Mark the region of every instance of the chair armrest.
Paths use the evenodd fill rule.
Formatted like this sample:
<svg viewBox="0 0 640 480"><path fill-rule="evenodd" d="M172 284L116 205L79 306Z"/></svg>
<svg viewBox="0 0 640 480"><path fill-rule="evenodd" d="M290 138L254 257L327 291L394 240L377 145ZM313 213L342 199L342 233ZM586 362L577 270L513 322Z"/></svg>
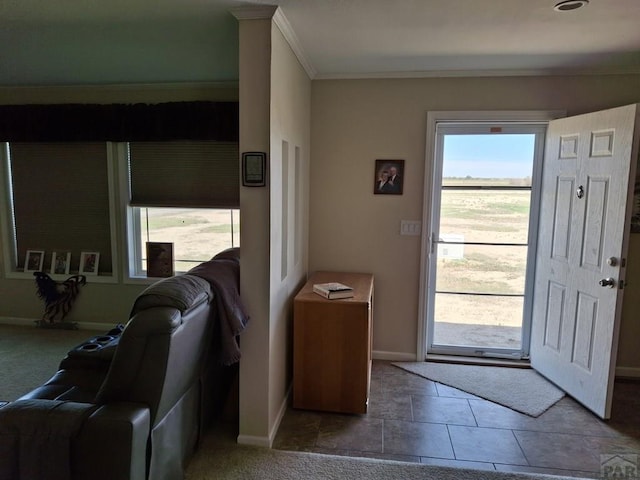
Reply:
<svg viewBox="0 0 640 480"><path fill-rule="evenodd" d="M21 399L7 405L0 409L0 479L24 480L35 478L45 478L63 480L71 478L71 468L70 460L74 440L85 421L97 407L89 404L40 399Z"/></svg>
<svg viewBox="0 0 640 480"><path fill-rule="evenodd" d="M78 478L90 478L98 480L144 480L146 472L146 449L150 426L149 409L141 405L124 403L102 406L86 403L39 399L21 399L0 408L0 480L22 480L37 478L65 479Z"/></svg>
<svg viewBox="0 0 640 480"><path fill-rule="evenodd" d="M97 410L88 418L76 439L74 451L74 478L89 478L93 480L142 480L146 479L147 445L150 432L150 411L145 405L122 402L104 405Z"/></svg>
<svg viewBox="0 0 640 480"><path fill-rule="evenodd" d="M109 367L119 343L120 336L104 335L100 335L91 338L70 350L60 363L59 369L69 369L78 368L83 369L92 368L101 371L106 371Z"/></svg>

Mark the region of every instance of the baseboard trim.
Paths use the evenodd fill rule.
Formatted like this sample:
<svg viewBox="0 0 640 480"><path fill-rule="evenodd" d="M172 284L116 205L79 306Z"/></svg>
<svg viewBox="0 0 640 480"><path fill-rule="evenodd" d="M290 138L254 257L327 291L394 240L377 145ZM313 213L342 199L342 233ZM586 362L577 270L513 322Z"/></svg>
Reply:
<svg viewBox="0 0 640 480"><path fill-rule="evenodd" d="M268 436L256 436L240 434L237 438L237 442L238 444L271 448L277 434L280 425L286 413L290 400L292 392L292 386L291 384L281 404L274 423L270 429Z"/></svg>
<svg viewBox="0 0 640 480"><path fill-rule="evenodd" d="M35 326L39 319L32 318L10 317L0 317L0 325L30 326ZM112 324L103 323L85 322L75 322L79 330L86 330L107 331L112 329L116 325Z"/></svg>
<svg viewBox="0 0 640 480"><path fill-rule="evenodd" d="M372 358L376 360L397 361L418 361L415 353L392 352L386 351L372 351Z"/></svg>
<svg viewBox="0 0 640 480"><path fill-rule="evenodd" d="M640 368L636 367L616 367L615 372L616 377L625 378L640 378Z"/></svg>
<svg viewBox="0 0 640 480"><path fill-rule="evenodd" d="M271 428L269 436L269 447L271 447L279 429L279 427L286 413L291 398L292 392L292 383L288 389L286 394L282 402L278 411L275 422Z"/></svg>
<svg viewBox="0 0 640 480"><path fill-rule="evenodd" d="M237 436L237 443L241 445L256 446L260 447L271 448L271 442L268 437L263 436L259 436L245 435L242 434Z"/></svg>

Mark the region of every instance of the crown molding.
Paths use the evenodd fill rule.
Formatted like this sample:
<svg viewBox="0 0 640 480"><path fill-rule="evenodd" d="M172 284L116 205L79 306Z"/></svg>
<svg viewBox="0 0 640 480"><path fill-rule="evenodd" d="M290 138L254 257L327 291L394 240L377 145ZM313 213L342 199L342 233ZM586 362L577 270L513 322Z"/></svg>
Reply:
<svg viewBox="0 0 640 480"><path fill-rule="evenodd" d="M422 71L392 72L348 73L324 74L317 74L313 80L370 79L391 79L414 78L444 78L467 77L504 77L527 76L586 76L609 75L640 75L640 65L632 67L602 68L560 68L542 69L506 69L484 70L444 70Z"/></svg>
<svg viewBox="0 0 640 480"><path fill-rule="evenodd" d="M184 82L149 83L95 84L66 84L62 85L58 84L49 85L45 84L39 85L14 85L8 84L4 85L0 85L0 89L31 90L43 89L43 88L55 90L100 89L123 90L137 90L141 89L152 90L182 89L186 90L199 89L238 88L239 83L238 80L222 81Z"/></svg>
<svg viewBox="0 0 640 480"><path fill-rule="evenodd" d="M273 18L274 22L281 32L288 43L307 74L311 80L316 79L317 72L306 56L298 38L285 15L280 7L278 7L275 12Z"/></svg>
<svg viewBox="0 0 640 480"><path fill-rule="evenodd" d="M249 5L245 6L235 7L229 10L232 15L238 20L272 19L279 7L270 5Z"/></svg>
<svg viewBox="0 0 640 480"><path fill-rule="evenodd" d="M277 6L244 6L230 9L230 12L239 20L271 19L278 28L291 48L301 65L311 80L315 78L317 74L316 70L306 56L299 40L292 27L281 8Z"/></svg>

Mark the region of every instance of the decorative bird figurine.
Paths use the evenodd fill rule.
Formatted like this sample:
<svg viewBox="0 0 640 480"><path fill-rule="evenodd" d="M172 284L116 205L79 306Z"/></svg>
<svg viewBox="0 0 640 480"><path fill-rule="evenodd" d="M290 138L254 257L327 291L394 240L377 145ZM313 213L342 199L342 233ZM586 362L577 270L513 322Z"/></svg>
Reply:
<svg viewBox="0 0 640 480"><path fill-rule="evenodd" d="M54 281L48 274L42 272L34 272L37 288L37 295L45 301L45 310L40 324L53 323L57 320L61 323L73 306L74 302L80 291L80 287L86 284L86 277L83 275L74 275L61 282Z"/></svg>

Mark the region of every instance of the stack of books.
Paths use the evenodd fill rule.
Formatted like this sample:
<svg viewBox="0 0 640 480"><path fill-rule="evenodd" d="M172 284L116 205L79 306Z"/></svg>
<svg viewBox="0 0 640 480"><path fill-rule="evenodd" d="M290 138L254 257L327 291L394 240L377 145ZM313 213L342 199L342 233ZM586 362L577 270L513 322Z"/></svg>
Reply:
<svg viewBox="0 0 640 480"><path fill-rule="evenodd" d="M350 298L354 296L354 292L352 288L346 285L336 282L328 282L330 283L313 284L313 292L325 298L330 299L339 299Z"/></svg>

